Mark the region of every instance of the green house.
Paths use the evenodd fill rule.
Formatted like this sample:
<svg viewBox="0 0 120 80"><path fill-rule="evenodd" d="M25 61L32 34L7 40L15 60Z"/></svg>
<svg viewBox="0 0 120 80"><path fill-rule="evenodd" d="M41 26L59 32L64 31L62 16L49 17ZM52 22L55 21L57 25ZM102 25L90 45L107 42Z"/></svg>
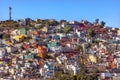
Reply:
<svg viewBox="0 0 120 80"><path fill-rule="evenodd" d="M25 35L26 33L26 29L25 28L21 28L20 30L20 34L21 34Z"/></svg>

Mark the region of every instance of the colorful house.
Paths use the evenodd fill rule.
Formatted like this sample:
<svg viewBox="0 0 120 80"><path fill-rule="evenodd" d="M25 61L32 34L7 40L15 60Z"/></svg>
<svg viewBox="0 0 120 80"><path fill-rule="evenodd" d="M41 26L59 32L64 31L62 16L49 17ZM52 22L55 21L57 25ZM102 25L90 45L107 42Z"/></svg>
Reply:
<svg viewBox="0 0 120 80"><path fill-rule="evenodd" d="M24 39L24 35L16 35L18 36L14 36L11 38L19 42L23 40Z"/></svg>
<svg viewBox="0 0 120 80"><path fill-rule="evenodd" d="M26 33L26 29L25 28L21 28L20 30L20 34L25 35Z"/></svg>
<svg viewBox="0 0 120 80"><path fill-rule="evenodd" d="M38 46L38 52L37 56L42 57L40 58L45 58L46 57L47 49L45 46Z"/></svg>

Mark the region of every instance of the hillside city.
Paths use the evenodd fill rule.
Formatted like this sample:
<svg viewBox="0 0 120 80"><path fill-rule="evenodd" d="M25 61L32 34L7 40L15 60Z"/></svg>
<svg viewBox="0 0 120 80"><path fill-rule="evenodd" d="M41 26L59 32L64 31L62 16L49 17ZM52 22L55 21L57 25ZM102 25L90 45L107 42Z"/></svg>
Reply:
<svg viewBox="0 0 120 80"><path fill-rule="evenodd" d="M24 18L26 19L0 21L0 80L120 80L120 28L116 28L108 27L104 21L100 21L100 20L96 18L94 22L90 22L86 20L76 21L72 21L62 20L58 21L54 19L38 19L34 20L30 18Z"/></svg>

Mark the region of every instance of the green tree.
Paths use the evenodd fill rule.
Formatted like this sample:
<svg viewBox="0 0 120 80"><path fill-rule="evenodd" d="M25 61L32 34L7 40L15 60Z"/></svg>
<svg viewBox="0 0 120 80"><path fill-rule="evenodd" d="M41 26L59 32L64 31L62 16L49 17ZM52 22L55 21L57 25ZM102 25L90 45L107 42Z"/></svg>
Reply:
<svg viewBox="0 0 120 80"><path fill-rule="evenodd" d="M10 34L4 34L3 37L3 39L10 39Z"/></svg>
<svg viewBox="0 0 120 80"><path fill-rule="evenodd" d="M103 28L104 27L106 23L103 21L101 21L101 28Z"/></svg>
<svg viewBox="0 0 120 80"><path fill-rule="evenodd" d="M65 26L63 30L66 34L67 33L71 30L71 27L69 26Z"/></svg>
<svg viewBox="0 0 120 80"><path fill-rule="evenodd" d="M85 59L86 57L83 51L83 48L80 44L78 47L77 45L77 49L80 51L80 55L81 54L79 58L80 62L80 73L77 75L73 77L73 80L98 80L96 74L98 71L98 69L93 69L93 72L91 72L92 74L91 76L87 71L87 69L85 65ZM76 79L76 78L77 78L78 79Z"/></svg>
<svg viewBox="0 0 120 80"><path fill-rule="evenodd" d="M99 19L95 19L95 23L98 24L99 23Z"/></svg>
<svg viewBox="0 0 120 80"><path fill-rule="evenodd" d="M95 30L89 29L86 35L87 39L87 43L90 38L95 36L97 34L93 31Z"/></svg>
<svg viewBox="0 0 120 80"><path fill-rule="evenodd" d="M52 26L57 26L59 24L58 21L54 20L50 21L49 20L49 25Z"/></svg>
<svg viewBox="0 0 120 80"><path fill-rule="evenodd" d="M42 20L42 25L49 25L49 20L47 18L46 20Z"/></svg>
<svg viewBox="0 0 120 80"><path fill-rule="evenodd" d="M61 72L60 71L56 71L55 74L55 78L52 78L52 80L54 79L57 80L72 80L71 76L66 74L64 74Z"/></svg>
<svg viewBox="0 0 120 80"><path fill-rule="evenodd" d="M77 77L77 80L84 80L86 77L86 71L84 61L85 56L83 50L83 46L79 45L77 46L77 50L79 50L80 54L79 55L80 67L80 72Z"/></svg>
<svg viewBox="0 0 120 80"><path fill-rule="evenodd" d="M72 80L77 80L77 77L79 76L75 75L72 77Z"/></svg>

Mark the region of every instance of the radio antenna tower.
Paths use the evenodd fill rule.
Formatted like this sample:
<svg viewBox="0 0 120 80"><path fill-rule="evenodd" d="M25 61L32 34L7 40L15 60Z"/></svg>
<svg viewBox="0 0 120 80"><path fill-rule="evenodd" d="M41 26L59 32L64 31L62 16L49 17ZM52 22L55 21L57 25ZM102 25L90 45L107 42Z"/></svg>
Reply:
<svg viewBox="0 0 120 80"><path fill-rule="evenodd" d="M12 8L10 6L9 9L9 20L11 21L12 16L11 18L12 11Z"/></svg>

